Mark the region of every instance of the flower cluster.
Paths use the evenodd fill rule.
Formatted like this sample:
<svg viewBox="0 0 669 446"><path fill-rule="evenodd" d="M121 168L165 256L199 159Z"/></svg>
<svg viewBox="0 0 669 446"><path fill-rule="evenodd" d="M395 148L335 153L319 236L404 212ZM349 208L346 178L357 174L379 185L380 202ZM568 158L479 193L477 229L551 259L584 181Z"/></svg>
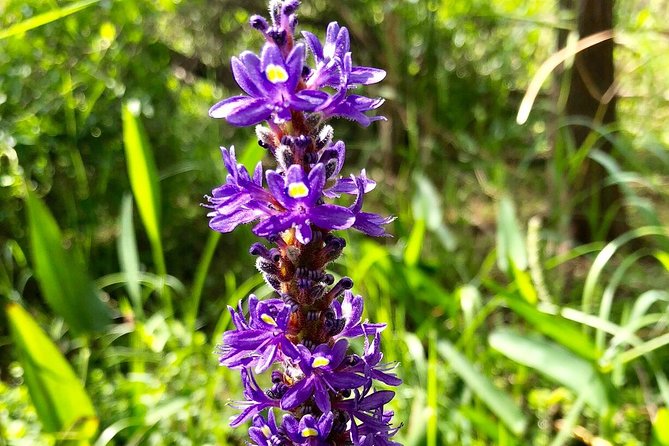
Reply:
<svg viewBox="0 0 669 446"><path fill-rule="evenodd" d="M393 413L385 408L394 395L392 390L375 390L377 382L396 387L402 382L393 374L394 364L385 364L380 349L380 334L386 326L362 320L363 298L350 292L354 282L347 276L337 280L325 268L342 254L346 242L332 232L352 228L372 236L387 236L384 226L394 219L362 211L363 197L377 186L363 171L349 177L341 175L345 157L345 143L333 140L333 128L326 122L333 117L345 117L366 126L383 117L367 115L384 101L350 93L354 88L382 81L386 72L376 68L353 66L348 31L334 22L328 26L324 44L310 32L302 32L304 43L295 40L297 0L271 0L270 9L271 22L260 16L251 16L251 26L262 33L266 41L259 56L247 51L231 60L233 76L245 94L228 98L214 105L208 114L236 126L255 126L259 144L276 159L276 169L264 171L260 162L251 173L237 162L234 149L221 149L228 174L226 182L207 196L211 229L226 233L245 223L254 223L252 231L267 242L253 244L249 250L266 282L276 291L274 296L263 301L251 294L246 314L241 301L237 309L229 307L235 329L225 332L218 350L220 364L241 372L245 400L234 404L241 412L230 422L233 427L252 419L248 435L256 446L309 445L399 445L392 438L398 429L390 425ZM262 389L255 376L267 371L271 374L271 387ZM349 346L352 338L362 338L363 350L358 354ZM351 196L347 205L333 203L345 195Z"/></svg>

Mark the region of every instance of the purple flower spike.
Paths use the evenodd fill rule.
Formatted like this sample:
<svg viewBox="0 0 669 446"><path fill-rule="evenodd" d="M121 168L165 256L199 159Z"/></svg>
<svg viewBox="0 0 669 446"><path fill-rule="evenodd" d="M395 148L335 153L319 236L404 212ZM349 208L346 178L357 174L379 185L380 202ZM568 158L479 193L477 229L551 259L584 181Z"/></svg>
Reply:
<svg viewBox="0 0 669 446"><path fill-rule="evenodd" d="M325 44L323 45L315 35L306 31L302 33L316 61L316 68L310 75L307 81L308 85L312 87L330 86L336 88L339 84L341 74L337 65L337 59L343 59L350 49L349 33L346 27L340 27L337 22L331 22L327 28ZM380 82L386 77L386 71L377 68L365 67L351 67L348 73L347 86L368 85Z"/></svg>
<svg viewBox="0 0 669 446"><path fill-rule="evenodd" d="M231 124L237 126L248 126L257 124L272 117L275 124L279 124L291 119L291 110L314 111L328 99L327 93L315 90L295 91L301 76L304 59L304 46L300 44L296 45L285 60L277 46L267 43L264 47L260 58L250 52L245 52L238 58L233 58L231 63L235 80L248 96L235 96L219 102L209 110L209 115L214 118L224 118Z"/></svg>
<svg viewBox="0 0 669 446"><path fill-rule="evenodd" d="M301 356L300 367L305 377L292 386L283 397L281 403L282 408L288 410L295 408L313 395L317 406L322 412L328 412L331 407L329 391L350 390L364 385L367 381L366 377L353 372L339 370L348 348L348 341L341 339L331 348L324 343L317 347L313 353L303 346L299 346Z"/></svg>
<svg viewBox="0 0 669 446"><path fill-rule="evenodd" d="M221 100L208 111L212 117L226 119L232 126L256 126L257 143L272 155L277 165L264 172L260 162L251 173L237 162L234 149L221 149L227 174L226 181L207 197L211 229L226 233L243 224L255 222L252 232L266 240L253 243L249 251L268 286L276 293L262 300L250 294L247 313L240 302L237 308L228 307L234 328L225 332L217 351L220 365L241 371L244 399L232 405L241 411L230 423L234 428L252 419L245 444L253 446L398 446L393 438L400 428L392 426L393 411L385 409L396 393L389 390L375 390L375 385L396 386L402 382L393 372L397 364L384 364L379 335L387 325L363 320L364 298L351 292L353 281L346 276L338 280L326 268L342 254L347 240L332 232L352 228L372 236L388 236L384 227L395 219L363 211L364 195L373 191L378 184L367 177L364 168L359 176L345 176L345 142L334 140L334 131L326 120L341 116L365 126L384 117L366 115L380 106L383 100L350 93L352 88L381 81L386 76L382 69L353 66L349 31L335 22L329 24L323 44L313 33L302 33L314 58L305 59L305 45L294 40L299 0L269 0L270 21L258 15L251 16L250 25L264 35L266 41L259 56L247 50L231 61L232 74L244 94ZM364 346L362 355L355 354L349 343L356 339ZM259 385L254 374L269 373L265 388ZM352 196L344 203L338 202L344 194Z"/></svg>
<svg viewBox="0 0 669 446"><path fill-rule="evenodd" d="M310 242L313 236L311 224L325 230L339 230L349 228L354 222L353 213L347 208L331 204L323 204L319 202L325 182L325 169L323 164L317 164L307 176L302 167L298 165L291 165L284 176L274 171L267 171L267 179L270 191L276 200L286 209L284 213L271 217L257 225L254 229L255 234L262 237L267 237L278 234L290 228L295 228L297 238L301 243L306 244Z"/></svg>
<svg viewBox="0 0 669 446"><path fill-rule="evenodd" d="M270 367L280 354L295 359L299 359L300 355L295 345L288 340L287 335L288 327L291 311L280 299L273 299L260 302L252 294L249 299L249 307L251 320L249 325L244 326L240 329L224 333L222 343L219 348L220 358L219 363L230 368L238 368L255 366L255 373L262 373ZM238 314L233 315L238 320L242 317Z"/></svg>

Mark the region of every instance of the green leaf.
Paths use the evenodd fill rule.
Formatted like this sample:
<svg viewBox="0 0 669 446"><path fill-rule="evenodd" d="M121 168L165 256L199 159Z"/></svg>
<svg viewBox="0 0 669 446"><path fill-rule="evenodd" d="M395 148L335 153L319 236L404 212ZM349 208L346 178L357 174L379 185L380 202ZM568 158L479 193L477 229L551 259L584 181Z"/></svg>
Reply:
<svg viewBox="0 0 669 446"><path fill-rule="evenodd" d="M31 245L35 274L44 298L53 311L64 319L74 332L81 334L102 330L111 322L108 307L99 299L99 292L93 281L89 278L82 259L72 250L67 251L63 248L61 232L53 216L39 198L32 193L28 193L26 200Z"/></svg>
<svg viewBox="0 0 669 446"><path fill-rule="evenodd" d="M586 359L595 361L601 356L593 342L581 329L579 325L573 323L559 315L542 312L535 307L517 298L509 297L505 299L507 306L533 326L537 330Z"/></svg>
<svg viewBox="0 0 669 446"><path fill-rule="evenodd" d="M56 346L32 318L20 305L13 303L6 307L11 336L17 353L24 370L24 378L34 405L45 431L66 433L67 438L82 440L91 439L95 433L99 423L93 406L81 382Z"/></svg>
<svg viewBox="0 0 669 446"><path fill-rule="evenodd" d="M142 124L138 116L141 107L138 99L124 103L122 109L123 139L129 179L137 207L151 245L154 264L159 275L165 277L167 274L160 234L161 219L160 210L161 201L159 179L153 155ZM173 314L173 308L168 288L164 286L160 294L165 312L169 316Z"/></svg>
<svg viewBox="0 0 669 446"><path fill-rule="evenodd" d="M152 244L156 243L160 246L160 192L157 171L153 155L141 122L138 117L140 105L138 101L129 101L124 104L122 110L123 132L123 138L129 178L135 199L148 236Z"/></svg>
<svg viewBox="0 0 669 446"><path fill-rule="evenodd" d="M600 413L604 413L609 407L608 397L605 386L593 363L575 355L563 347L538 336L528 335L505 329L501 329L492 333L489 338L490 345L505 356L518 363L534 369L547 377L572 390L578 395L583 395L586 402Z"/></svg>
<svg viewBox="0 0 669 446"><path fill-rule="evenodd" d="M524 236L520 226L516 218L514 205L511 199L505 196L500 201L498 206L497 221L497 263L500 270L506 273L510 273L510 261L518 269L522 271L527 269L528 263Z"/></svg>
<svg viewBox="0 0 669 446"><path fill-rule="evenodd" d="M0 40L16 35L21 34L33 29L55 21L84 9L100 1L101 0L84 0L40 14L13 25L3 30L0 30Z"/></svg>
<svg viewBox="0 0 669 446"><path fill-rule="evenodd" d="M117 250L121 269L126 278L125 285L133 305L135 314L139 315L143 315L140 281L140 267L135 235L133 224L133 203L131 195L126 195L123 200L121 208L121 212L119 220L120 234L117 240Z"/></svg>
<svg viewBox="0 0 669 446"><path fill-rule="evenodd" d="M439 341L437 347L439 354L448 362L450 366L468 386L488 407L515 435L521 435L525 430L527 424L527 420L521 411L509 395L496 387L487 377L482 374L468 361L466 357L456 350L453 345L446 341Z"/></svg>

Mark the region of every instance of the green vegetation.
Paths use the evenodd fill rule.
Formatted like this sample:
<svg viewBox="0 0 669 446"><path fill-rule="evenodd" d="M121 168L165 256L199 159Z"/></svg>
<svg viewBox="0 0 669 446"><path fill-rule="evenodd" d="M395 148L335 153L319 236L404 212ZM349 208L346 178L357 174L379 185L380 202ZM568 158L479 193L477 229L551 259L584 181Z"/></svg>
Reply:
<svg viewBox="0 0 669 446"><path fill-rule="evenodd" d="M379 185L370 209L399 216L389 230L395 237L381 240L355 236L335 269L353 278L371 320L388 322L384 336L386 360L399 362L403 383L392 405L403 425L398 439L405 445L669 445L669 127L669 61L668 2L617 1L614 11L617 115L612 122L567 114L579 11L564 6L569 1L511 0L368 0L337 2L303 0L301 24L317 33L332 19L350 27L357 64L384 67L389 75L373 92L388 99L381 110L390 120L363 131L345 122L336 127L356 165L365 166ZM261 38L245 26L250 14L264 9L264 1L90 0L73 2L0 0L0 445L242 445L245 432L226 426L235 410L226 403L240 396L239 376L218 366L214 348L231 320L226 308L253 291L261 297L271 291L251 269L249 230L223 238L209 230L201 197L223 181L224 172L217 147L235 145L243 164L252 165L265 154L246 133L206 117L209 106L237 90L229 70L228 59ZM560 38L568 48L528 99L528 121L520 125L515 119L533 78L558 54ZM587 138L577 145L569 127L587 125ZM593 164L603 170L593 189L586 186ZM625 219L622 231L616 220L622 209Z"/></svg>

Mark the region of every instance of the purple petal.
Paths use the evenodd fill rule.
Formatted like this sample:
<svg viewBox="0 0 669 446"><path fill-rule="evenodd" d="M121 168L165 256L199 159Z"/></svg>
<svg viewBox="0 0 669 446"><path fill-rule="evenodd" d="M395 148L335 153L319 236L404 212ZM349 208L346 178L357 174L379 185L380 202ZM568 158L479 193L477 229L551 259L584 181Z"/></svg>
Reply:
<svg viewBox="0 0 669 446"><path fill-rule="evenodd" d="M323 49L320 40L313 34L307 31L303 31L302 34L305 39L307 44L314 55L317 62L323 60Z"/></svg>
<svg viewBox="0 0 669 446"><path fill-rule="evenodd" d="M324 438L328 436L333 426L334 416L332 412L328 411L322 415L319 419L318 424L318 428L320 436Z"/></svg>
<svg viewBox="0 0 669 446"><path fill-rule="evenodd" d="M359 403L358 408L365 411L377 409L382 407L393 399L395 395L395 392L388 390L384 390L382 391L378 391L366 397Z"/></svg>
<svg viewBox="0 0 669 446"><path fill-rule="evenodd" d="M231 124L237 126L246 126L256 124L268 118L271 114L271 110L264 99L256 99L245 96L235 96L219 102L210 108L209 115L214 118L224 118Z"/></svg>
<svg viewBox="0 0 669 446"><path fill-rule="evenodd" d="M291 97L290 104L298 110L307 111L314 111L328 100L329 97L327 93L315 90L302 90Z"/></svg>
<svg viewBox="0 0 669 446"><path fill-rule="evenodd" d="M349 75L349 84L357 84L368 85L377 83L381 81L386 77L386 73L384 70L376 68L359 66L357 67L353 67Z"/></svg>
<svg viewBox="0 0 669 446"><path fill-rule="evenodd" d="M350 228L355 221L355 217L349 209L341 206L330 204L324 204L312 208L309 212L309 217L314 224L319 227L326 230L338 230Z"/></svg>
<svg viewBox="0 0 669 446"><path fill-rule="evenodd" d="M273 363L276 358L277 348L277 344L270 344L265 350L259 359L257 365L256 363L255 372L258 374L262 373L270 367Z"/></svg>
<svg viewBox="0 0 669 446"><path fill-rule="evenodd" d="M286 187L286 182L283 176L276 172L272 170L268 170L266 173L266 177L269 189L272 195L282 206L289 209L295 200L287 195L285 191Z"/></svg>
<svg viewBox="0 0 669 446"><path fill-rule="evenodd" d="M371 213L361 212L355 215L355 221L352 227L368 235L376 237L389 236L386 232L383 226L390 223L397 218L392 216L387 217L383 217L377 214Z"/></svg>
<svg viewBox="0 0 669 446"><path fill-rule="evenodd" d="M261 62L257 55L249 51L245 51L240 55L240 59L243 63L250 81L255 85L264 97L268 96L268 91L272 91L272 87L263 74L261 66Z"/></svg>
<svg viewBox="0 0 669 446"><path fill-rule="evenodd" d="M334 57L335 45L340 28L337 22L331 22L327 28L325 41L325 45L323 49L323 57L329 59Z"/></svg>
<svg viewBox="0 0 669 446"><path fill-rule="evenodd" d="M290 53L286 61L288 76L288 80L286 84L287 90L291 92L294 91L300 78L304 62L304 58L305 48L303 44L297 44Z"/></svg>
<svg viewBox="0 0 669 446"><path fill-rule="evenodd" d="M314 387L313 378L306 378L296 383L286 392L281 401L281 408L285 410L290 410L296 407L312 395Z"/></svg>
<svg viewBox="0 0 669 446"><path fill-rule="evenodd" d="M314 399L318 408L325 413L331 411L331 404L328 390L318 378L315 382Z"/></svg>
<svg viewBox="0 0 669 446"><path fill-rule="evenodd" d="M339 372L328 374L328 381L331 386L339 390L346 389L354 389L364 385L368 382L368 378L364 376L351 372L345 372L337 371Z"/></svg>
<svg viewBox="0 0 669 446"><path fill-rule="evenodd" d="M273 235L277 235L286 230L292 227L295 221L295 217L291 214L280 214L282 215L272 216L256 225L253 229L254 234L261 237L267 237Z"/></svg>
<svg viewBox="0 0 669 446"><path fill-rule="evenodd" d="M269 65L276 65L286 69L286 73L287 71L285 62L281 54L281 52L278 46L272 44L266 43L263 48L261 55L261 69L262 73L265 73Z"/></svg>
<svg viewBox="0 0 669 446"><path fill-rule="evenodd" d="M317 163L308 174L309 193L304 201L307 205L312 206L316 204L321 195L323 188L325 184L325 166L321 163Z"/></svg>
<svg viewBox="0 0 669 446"><path fill-rule="evenodd" d="M236 417L230 422L230 427L236 428L253 416L258 413L262 408L257 405L252 405L247 407Z"/></svg>
<svg viewBox="0 0 669 446"><path fill-rule="evenodd" d="M350 40L348 31L346 27L341 27L337 35L335 43L335 55L340 57L348 52L350 48Z"/></svg>
<svg viewBox="0 0 669 446"><path fill-rule="evenodd" d="M303 244L308 244L311 240L313 236L313 232L310 225L306 222L295 225L296 231L296 237L299 242Z"/></svg>
<svg viewBox="0 0 669 446"><path fill-rule="evenodd" d="M330 367L336 367L340 365L343 360L346 354L348 347L348 341L344 339L339 339L332 348L331 356L331 360Z"/></svg>
<svg viewBox="0 0 669 446"><path fill-rule="evenodd" d="M258 98L264 96L264 95L258 87L256 83L253 82L243 62L238 57L233 57L231 60L231 65L233 76L240 87L250 96Z"/></svg>
<svg viewBox="0 0 669 446"><path fill-rule="evenodd" d="M238 225L248 223L253 221L260 217L261 214L256 211L248 210L240 210L231 214L223 215L213 214L213 218L209 222L210 228L218 232L225 233L233 231Z"/></svg>

